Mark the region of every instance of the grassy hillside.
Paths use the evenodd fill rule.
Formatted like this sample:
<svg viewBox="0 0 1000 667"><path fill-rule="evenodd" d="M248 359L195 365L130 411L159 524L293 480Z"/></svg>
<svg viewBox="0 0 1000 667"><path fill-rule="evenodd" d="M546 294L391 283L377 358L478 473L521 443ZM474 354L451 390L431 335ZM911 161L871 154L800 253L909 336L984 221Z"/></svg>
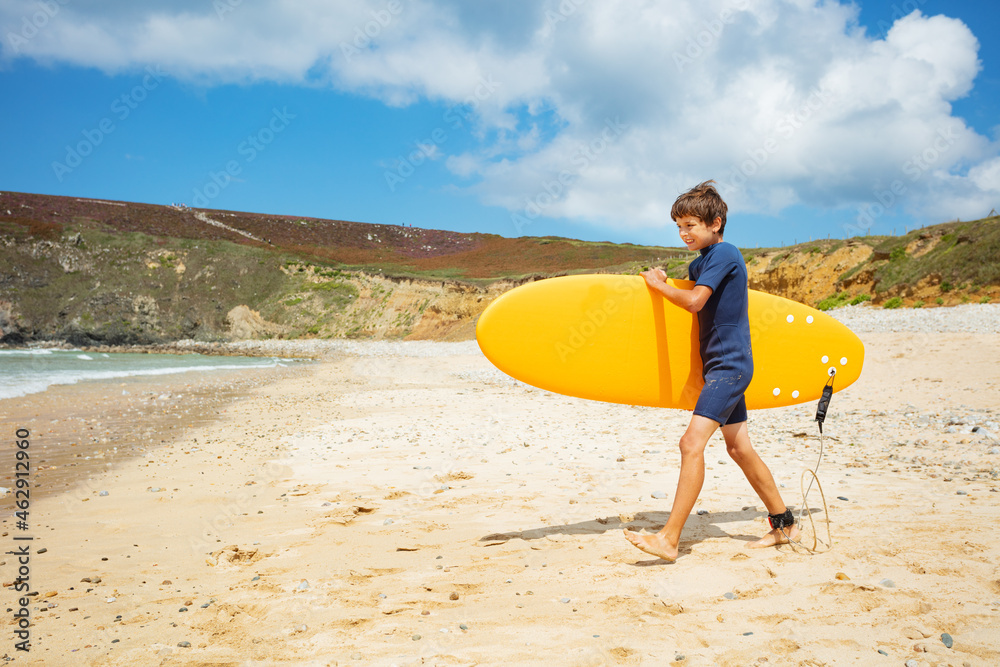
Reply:
<svg viewBox="0 0 1000 667"><path fill-rule="evenodd" d="M994 217L980 221L947 223L928 230L915 231L904 236L883 238L874 248L876 261L882 262L875 267L874 277L879 291L889 291L901 285L912 285L932 275L945 290L954 289L974 291L978 288L1000 284L1000 218Z"/></svg>
<svg viewBox="0 0 1000 667"><path fill-rule="evenodd" d="M0 336L8 343L57 338L80 344L128 344L161 342L185 338L213 340L235 337L470 337L475 319L495 296L524 280L576 272L634 273L649 266L662 266L672 277L686 277L686 266L695 255L683 249L588 242L552 237L507 238L405 227L13 193L0 193ZM1000 218L945 224L899 236L819 241L778 249L745 250L752 287L825 308L867 300L886 307L947 305L1000 298Z"/></svg>
<svg viewBox="0 0 1000 667"><path fill-rule="evenodd" d="M55 338L79 344L146 344L186 338L216 340L250 329L253 336L400 337L422 332L429 336L447 335L479 313L499 289L488 286L503 280L509 286L522 280L575 271L630 270L653 263L668 265L679 276L692 253L676 249L586 242L559 238L504 238L494 235L457 233L404 227L14 193L1 193L0 202L0 335L9 343ZM234 323L231 311L240 305L253 312Z"/></svg>
<svg viewBox="0 0 1000 667"><path fill-rule="evenodd" d="M0 231L5 235L27 235L52 241L69 233L98 231L110 234L140 233L149 237L207 241L223 241L289 255L344 270L377 272L433 279L493 281L497 279L578 270L592 270L639 261L657 262L691 255L685 249L588 242L552 237L507 238L489 234L468 234L400 226L166 206L4 192L0 198Z"/></svg>
<svg viewBox="0 0 1000 667"><path fill-rule="evenodd" d="M887 307L951 305L974 302L1000 301L1000 230L1000 216L982 220L946 223L927 227L899 236L875 236L804 243L788 248L745 251L752 287L783 295L824 309L864 301Z"/></svg>

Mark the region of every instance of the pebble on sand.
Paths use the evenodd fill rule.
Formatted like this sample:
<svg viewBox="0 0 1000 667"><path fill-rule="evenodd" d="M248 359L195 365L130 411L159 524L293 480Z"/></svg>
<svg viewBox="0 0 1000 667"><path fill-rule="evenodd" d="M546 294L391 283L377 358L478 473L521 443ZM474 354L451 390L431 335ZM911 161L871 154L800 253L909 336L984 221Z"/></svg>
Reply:
<svg viewBox="0 0 1000 667"><path fill-rule="evenodd" d="M941 640L945 647L951 649L953 646L953 639L949 633L941 633Z"/></svg>
<svg viewBox="0 0 1000 667"><path fill-rule="evenodd" d="M896 584L890 579L887 578L880 581L879 584L884 587L889 588L895 588Z"/></svg>

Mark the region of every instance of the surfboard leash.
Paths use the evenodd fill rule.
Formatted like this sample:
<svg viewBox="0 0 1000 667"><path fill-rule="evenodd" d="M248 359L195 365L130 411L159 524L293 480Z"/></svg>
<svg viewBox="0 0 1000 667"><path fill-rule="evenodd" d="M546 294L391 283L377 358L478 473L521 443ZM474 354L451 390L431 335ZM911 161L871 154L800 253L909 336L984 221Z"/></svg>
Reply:
<svg viewBox="0 0 1000 667"><path fill-rule="evenodd" d="M808 511L813 538L813 543L812 547L805 546L800 540L793 540L785 531L784 527L779 528L790 545L796 545L804 549L811 554L823 553L832 549L832 537L830 528L829 511L817 472L823 457L824 442L823 426L832 397L836 368L830 368L829 378L824 387L817 408L815 419L817 423L820 436L820 443L819 452L816 464L813 469L804 470L800 478L800 491L802 491L802 505L799 510L798 523L802 527L802 517L807 514L808 505L807 498L814 481L821 495L828 536L826 548L823 552L816 550L819 542L812 513ZM809 485L803 489L807 472L810 474Z"/></svg>

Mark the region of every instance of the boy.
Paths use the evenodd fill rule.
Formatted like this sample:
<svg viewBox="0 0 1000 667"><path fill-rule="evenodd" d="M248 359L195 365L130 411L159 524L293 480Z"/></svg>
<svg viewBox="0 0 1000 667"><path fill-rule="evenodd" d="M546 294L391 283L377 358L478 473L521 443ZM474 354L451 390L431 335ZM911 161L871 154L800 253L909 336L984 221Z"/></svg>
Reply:
<svg viewBox="0 0 1000 667"><path fill-rule="evenodd" d="M689 277L697 283L692 290L678 289L666 283L664 273L656 268L642 274L648 286L676 305L697 314L700 328L700 348L705 382L687 430L680 439L681 464L677 489L668 521L658 533L646 536L625 529L625 537L640 550L667 560L676 560L682 528L696 501L704 481L704 450L712 434L720 427L730 456L739 466L767 509L772 531L749 546L758 548L784 543L798 535L793 516L784 504L770 471L752 447L748 434L746 405L743 395L750 382L753 371L748 314L748 281L746 267L741 254L733 245L723 242L727 207L710 180L693 188L675 201L670 213L686 246L701 253L689 267Z"/></svg>

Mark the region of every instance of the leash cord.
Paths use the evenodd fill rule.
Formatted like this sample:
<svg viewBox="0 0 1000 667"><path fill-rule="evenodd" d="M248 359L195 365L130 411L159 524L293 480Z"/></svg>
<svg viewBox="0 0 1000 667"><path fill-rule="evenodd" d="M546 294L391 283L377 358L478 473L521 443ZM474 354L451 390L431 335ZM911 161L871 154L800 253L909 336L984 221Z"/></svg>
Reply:
<svg viewBox="0 0 1000 667"><path fill-rule="evenodd" d="M816 420L818 424L820 439L820 446L817 461L813 469L808 468L802 472L800 479L800 491L802 491L802 504L800 508L797 523L802 527L802 519L804 515L808 515L813 538L813 544L811 548L801 542L790 537L783 527L779 529L789 544L800 547L813 555L826 552L832 549L832 538L830 526L829 512L824 493L817 473L823 456L824 444L823 424L832 394L833 381L836 373L835 369L831 369L830 378L824 387L817 409ZM816 550L819 542L814 520L811 512L807 512L808 507L807 500L814 480L821 495L823 506L825 521L827 525L827 542L823 551ZM802 488L805 482L806 473L810 473L809 485L804 489Z"/></svg>

